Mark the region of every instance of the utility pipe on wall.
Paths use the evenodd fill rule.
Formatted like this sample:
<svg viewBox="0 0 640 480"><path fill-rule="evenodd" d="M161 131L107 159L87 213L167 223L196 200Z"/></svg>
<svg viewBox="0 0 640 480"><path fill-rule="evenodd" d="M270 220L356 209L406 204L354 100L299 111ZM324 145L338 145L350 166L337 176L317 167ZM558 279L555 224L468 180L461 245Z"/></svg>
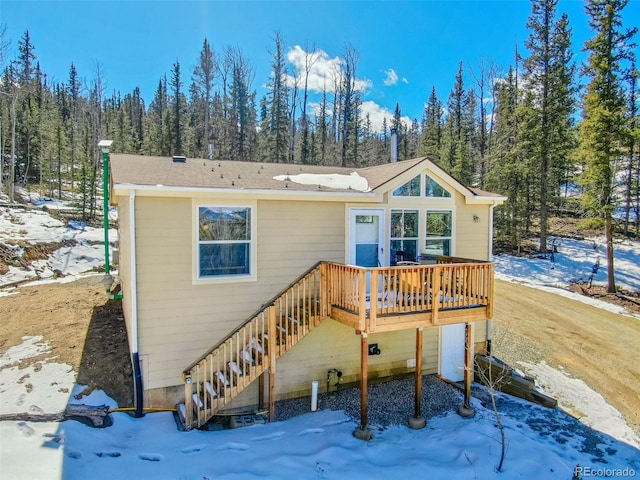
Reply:
<svg viewBox="0 0 640 480"><path fill-rule="evenodd" d="M311 411L315 412L317 410L318 390L318 381L312 381L311 405Z"/></svg>

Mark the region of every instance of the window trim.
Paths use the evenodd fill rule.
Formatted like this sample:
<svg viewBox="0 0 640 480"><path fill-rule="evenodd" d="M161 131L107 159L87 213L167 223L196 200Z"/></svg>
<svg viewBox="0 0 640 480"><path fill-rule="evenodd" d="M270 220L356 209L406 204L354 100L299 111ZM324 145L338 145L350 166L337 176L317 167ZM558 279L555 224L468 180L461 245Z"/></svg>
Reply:
<svg viewBox="0 0 640 480"><path fill-rule="evenodd" d="M395 198L403 198L401 199L413 198L415 199L424 197L423 187L424 185L424 178L423 180L424 173L420 173L409 180L396 188L391 192L391 196ZM419 178L418 195L402 195L400 194L396 195L396 191L397 191L406 185L415 180L415 178Z"/></svg>
<svg viewBox="0 0 640 480"><path fill-rule="evenodd" d="M231 283L237 283L253 281L257 281L257 206L255 202L249 203L231 203L217 202L195 203L194 201L193 216L192 234L193 256L192 274L194 284ZM201 208L229 208L248 209L250 213L250 238L248 242L249 248L249 274L202 276L200 273L200 252L199 223L199 213Z"/></svg>
<svg viewBox="0 0 640 480"><path fill-rule="evenodd" d="M413 207L391 207L389 210L389 255L391 255L391 244L394 240L409 241L416 241L416 257L419 257L420 253L420 246L421 226L420 215L421 209ZM392 222L394 212L415 212L417 216L417 236L413 237L394 237L392 230L393 227ZM394 262L390 257L388 260L390 266Z"/></svg>
<svg viewBox="0 0 640 480"><path fill-rule="evenodd" d="M430 240L449 240L450 244L449 252L449 256L455 256L455 213L454 209L442 208L426 208L424 212L424 231L423 229L424 236L424 240L422 245L423 251L426 255L427 249L427 242ZM431 213L449 213L451 217L451 229L450 236L429 236L427 231L428 227L428 215Z"/></svg>
<svg viewBox="0 0 640 480"><path fill-rule="evenodd" d="M425 178L423 179L422 186L423 190L421 192L421 197L428 199L454 199L454 193L450 189L446 187L439 181L427 172L424 172L423 174ZM449 196L430 196L426 195L427 179L428 178L449 194Z"/></svg>
<svg viewBox="0 0 640 480"><path fill-rule="evenodd" d="M425 171L423 171L398 187L392 190L391 197L401 199L420 199L441 200L445 200L449 201L454 199L455 193L448 187L444 185L432 175ZM411 182L418 177L420 178L419 193L418 195L396 195L395 192L407 184ZM428 196L425 191L426 189L428 179L435 183L446 192L448 193L448 196Z"/></svg>

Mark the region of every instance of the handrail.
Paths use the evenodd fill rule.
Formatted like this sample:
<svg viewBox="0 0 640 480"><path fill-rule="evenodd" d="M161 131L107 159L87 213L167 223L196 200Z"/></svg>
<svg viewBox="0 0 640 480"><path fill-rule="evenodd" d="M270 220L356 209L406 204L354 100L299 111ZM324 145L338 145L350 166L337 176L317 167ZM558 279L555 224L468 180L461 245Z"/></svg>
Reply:
<svg viewBox="0 0 640 480"><path fill-rule="evenodd" d="M303 338L328 315L326 288L327 277L324 262L319 262L311 268L229 334L183 371L185 395L185 402L180 410L186 429L203 425L249 385L269 369L270 375L274 374L276 361ZM275 410L271 393L269 399L270 417Z"/></svg>
<svg viewBox="0 0 640 480"><path fill-rule="evenodd" d="M289 290L315 270L322 264L327 262L319 261L301 275L263 305L251 315L241 324L202 355L185 369L183 371L183 375L187 375L192 369L208 356L225 343L231 338L238 333L257 317L264 312Z"/></svg>

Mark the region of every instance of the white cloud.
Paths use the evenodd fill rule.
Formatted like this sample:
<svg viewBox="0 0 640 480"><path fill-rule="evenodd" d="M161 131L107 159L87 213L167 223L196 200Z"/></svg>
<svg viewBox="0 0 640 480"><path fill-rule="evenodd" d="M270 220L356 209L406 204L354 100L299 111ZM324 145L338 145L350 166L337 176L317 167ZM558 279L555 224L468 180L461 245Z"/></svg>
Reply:
<svg viewBox="0 0 640 480"><path fill-rule="evenodd" d="M389 128L393 115L392 111L372 101L364 101L361 105L361 116L363 120L368 113L371 123L371 127L373 131L378 133L382 132L383 119L387 118L387 127ZM320 104L316 102L310 102L309 107L314 115L319 115L321 108ZM403 116L400 120L409 127L413 121L409 117ZM328 106L329 111L326 114L331 115L331 106Z"/></svg>
<svg viewBox="0 0 640 480"><path fill-rule="evenodd" d="M364 101L361 106L362 115L363 119L368 113L372 127L372 129L377 132L381 132L382 130L383 121L386 117L388 128L390 125L391 120L393 117L393 112L387 108L383 107L372 101ZM410 127L412 121L409 117L403 116L400 121Z"/></svg>
<svg viewBox="0 0 640 480"><path fill-rule="evenodd" d="M385 86L391 86L397 84L399 78L397 74L394 69L390 69L383 72L386 74L386 78L382 81Z"/></svg>
<svg viewBox="0 0 640 480"><path fill-rule="evenodd" d="M409 83L408 79L405 77L400 78L397 73L393 68L391 68L383 72L386 74L386 78L382 81L385 86L389 86L396 85L400 81L405 84Z"/></svg>
<svg viewBox="0 0 640 480"><path fill-rule="evenodd" d="M287 52L287 59L292 65L294 70L293 75L288 76L288 85L293 86L296 81L299 87L303 87L308 64L309 65L308 88L309 92L321 93L325 90L328 92L334 92L339 83L341 68L344 61L339 57L335 57L331 58L326 52L320 49L311 52L307 52L297 44ZM355 83L356 90L361 91L365 91L372 87L372 81L365 79L360 79L356 78Z"/></svg>

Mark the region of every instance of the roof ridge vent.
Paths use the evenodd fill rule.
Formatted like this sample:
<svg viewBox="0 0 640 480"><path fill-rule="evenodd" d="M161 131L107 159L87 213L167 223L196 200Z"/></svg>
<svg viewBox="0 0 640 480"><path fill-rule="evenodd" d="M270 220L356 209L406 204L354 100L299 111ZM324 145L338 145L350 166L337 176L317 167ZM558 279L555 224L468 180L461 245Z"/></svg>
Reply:
<svg viewBox="0 0 640 480"><path fill-rule="evenodd" d="M176 163L186 163L187 158L186 157L186 156L177 155L173 155L172 158L173 162Z"/></svg>

